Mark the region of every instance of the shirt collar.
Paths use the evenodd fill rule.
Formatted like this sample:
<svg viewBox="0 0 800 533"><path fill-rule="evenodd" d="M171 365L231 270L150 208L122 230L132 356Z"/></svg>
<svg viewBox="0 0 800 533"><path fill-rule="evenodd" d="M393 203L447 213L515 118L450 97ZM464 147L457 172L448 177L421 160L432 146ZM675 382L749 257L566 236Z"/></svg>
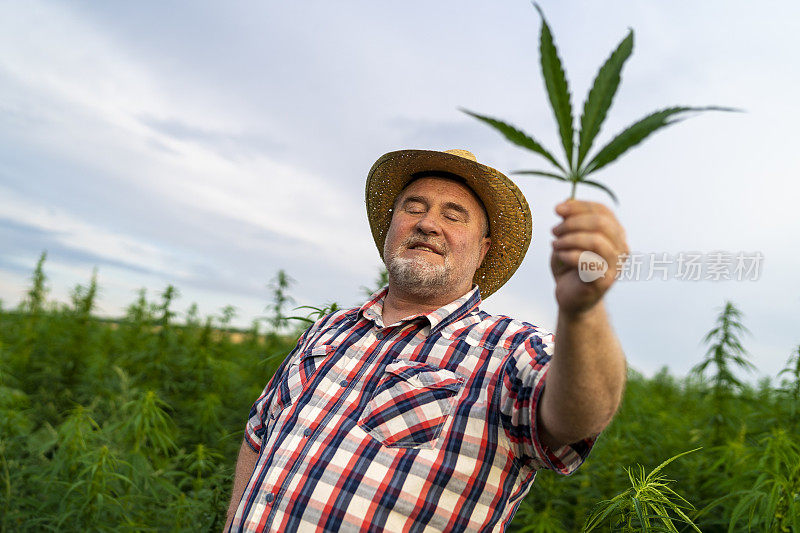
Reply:
<svg viewBox="0 0 800 533"><path fill-rule="evenodd" d="M439 330L473 312L478 311L481 300L479 287L476 285L462 296L454 301L426 314L421 314L410 317L404 320L423 318L430 324L430 333L434 333ZM367 302L359 308L359 314L365 318L373 321L380 327L385 326L382 319L384 299L389 290L387 285L369 297Z"/></svg>
<svg viewBox="0 0 800 533"><path fill-rule="evenodd" d="M373 293L370 297L359 309L358 314L374 322L380 327L384 326L382 318L382 314L384 298L388 291L388 285Z"/></svg>

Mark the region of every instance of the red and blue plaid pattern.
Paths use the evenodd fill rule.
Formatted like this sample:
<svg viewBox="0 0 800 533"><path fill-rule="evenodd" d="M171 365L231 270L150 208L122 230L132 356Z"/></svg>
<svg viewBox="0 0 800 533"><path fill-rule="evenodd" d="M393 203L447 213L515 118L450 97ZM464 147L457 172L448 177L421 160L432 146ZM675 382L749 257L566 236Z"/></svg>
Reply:
<svg viewBox="0 0 800 533"><path fill-rule="evenodd" d="M431 313L412 317L386 327L381 320L384 288L361 307L337 312L322 318L303 334L252 408L244 437L259 457L233 520L231 531L504 531L540 468L548 468L564 474L572 473L588 455L593 439L548 451L537 438L536 411L553 345L553 336L531 325L501 316L491 316L479 310L480 297L477 287L463 297Z"/></svg>

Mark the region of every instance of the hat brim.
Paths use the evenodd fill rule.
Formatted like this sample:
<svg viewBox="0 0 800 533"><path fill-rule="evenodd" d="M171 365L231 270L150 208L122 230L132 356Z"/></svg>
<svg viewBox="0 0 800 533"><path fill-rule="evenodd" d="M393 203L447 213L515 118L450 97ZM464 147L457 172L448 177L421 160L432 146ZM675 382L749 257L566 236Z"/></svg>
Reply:
<svg viewBox="0 0 800 533"><path fill-rule="evenodd" d="M437 151L419 150L402 150L388 153L380 157L371 168L367 178L365 191L367 214L374 241L382 258L385 239L391 222L393 205L397 196L417 173L425 171L448 172L460 176L482 201L486 209L489 220L491 245L483 262L476 272L473 280L480 288L482 298L486 298L502 286L520 266L530 244L532 232L532 219L529 206L522 193L512 181L495 169L460 156Z"/></svg>

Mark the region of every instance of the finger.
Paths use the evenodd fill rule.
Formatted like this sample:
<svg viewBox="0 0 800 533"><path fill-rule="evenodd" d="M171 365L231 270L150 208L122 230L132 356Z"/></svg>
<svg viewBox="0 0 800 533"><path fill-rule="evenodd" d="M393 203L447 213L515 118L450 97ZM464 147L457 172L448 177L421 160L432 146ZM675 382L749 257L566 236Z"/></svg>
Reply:
<svg viewBox="0 0 800 533"><path fill-rule="evenodd" d="M617 231L618 226L615 219L610 219L595 213L584 213L570 216L554 227L552 229L552 233L557 237L569 232L578 231L594 231L599 230L608 235L614 235Z"/></svg>
<svg viewBox="0 0 800 533"><path fill-rule="evenodd" d="M574 251L578 256L585 251L590 251L595 253L604 259L610 267L617 269L621 263L621 259L627 252L627 247L622 249L615 247L611 241L599 233L589 232L576 232L562 236L553 242L553 250L557 253L565 251Z"/></svg>
<svg viewBox="0 0 800 533"><path fill-rule="evenodd" d="M564 250L556 252L555 253L556 260L559 261L564 269L580 269L581 257L583 252L576 250ZM609 266L606 261L606 266L607 270L614 274L615 270L613 266Z"/></svg>
<svg viewBox="0 0 800 533"><path fill-rule="evenodd" d="M556 213L564 217L586 213L598 213L613 214L608 207L601 203L570 199L561 203L556 206Z"/></svg>
<svg viewBox="0 0 800 533"><path fill-rule="evenodd" d="M579 261L579 257L582 252L577 250L561 250L554 252L557 260L564 266L573 268L577 268Z"/></svg>
<svg viewBox="0 0 800 533"><path fill-rule="evenodd" d="M604 257L608 254L613 254L615 249L611 240L605 235L599 232L593 231L577 231L562 235L553 241L553 247L556 251L574 249L581 251L591 251Z"/></svg>
<svg viewBox="0 0 800 533"><path fill-rule="evenodd" d="M607 216L595 213L589 213L587 214L581 214L568 217L564 221L552 228L552 233L558 238L573 232L593 232L598 231L606 236L612 242L614 247L619 250L627 250L625 231L613 215Z"/></svg>
<svg viewBox="0 0 800 533"><path fill-rule="evenodd" d="M577 250L556 251L555 256L556 260L561 264L561 269L556 275L568 270L580 270L581 252ZM608 286L615 278L617 270L606 265L606 269L600 277L588 283L600 286Z"/></svg>

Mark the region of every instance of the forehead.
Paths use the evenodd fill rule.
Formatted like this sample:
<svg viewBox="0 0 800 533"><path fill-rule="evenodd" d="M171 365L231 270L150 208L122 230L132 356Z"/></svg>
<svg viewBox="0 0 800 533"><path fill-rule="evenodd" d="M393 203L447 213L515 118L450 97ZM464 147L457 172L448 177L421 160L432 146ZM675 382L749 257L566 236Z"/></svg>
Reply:
<svg viewBox="0 0 800 533"><path fill-rule="evenodd" d="M474 192L466 185L452 179L437 177L422 177L411 182L402 190L398 196L398 201L402 201L411 196L421 196L430 201L456 202L468 209L481 211L483 209L482 204Z"/></svg>

